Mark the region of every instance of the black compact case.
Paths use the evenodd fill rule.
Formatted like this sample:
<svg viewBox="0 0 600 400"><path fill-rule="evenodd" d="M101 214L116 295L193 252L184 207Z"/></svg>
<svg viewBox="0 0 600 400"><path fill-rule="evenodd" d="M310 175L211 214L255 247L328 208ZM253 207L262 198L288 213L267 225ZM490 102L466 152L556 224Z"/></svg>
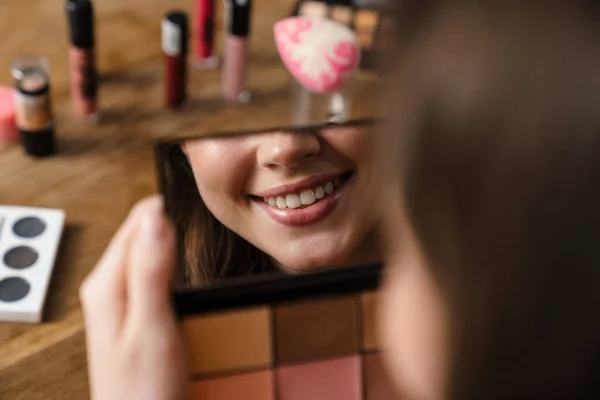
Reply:
<svg viewBox="0 0 600 400"><path fill-rule="evenodd" d="M376 291L379 287L381 279L382 263L361 266L340 268L334 268L330 270L300 275L289 275L279 272L266 275L234 279L204 288L175 291L172 296L177 314L182 318L193 315L218 312L230 309L250 307L263 304L272 304L294 302L298 302L309 299L313 300L322 298L352 295L357 293Z"/></svg>

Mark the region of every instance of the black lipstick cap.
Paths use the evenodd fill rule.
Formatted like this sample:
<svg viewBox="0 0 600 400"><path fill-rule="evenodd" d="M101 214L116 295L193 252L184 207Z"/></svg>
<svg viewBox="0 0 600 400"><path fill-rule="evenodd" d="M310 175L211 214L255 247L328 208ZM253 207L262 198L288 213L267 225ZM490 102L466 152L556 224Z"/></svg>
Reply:
<svg viewBox="0 0 600 400"><path fill-rule="evenodd" d="M66 7L70 33L70 40L72 45L78 48L89 49L94 47L94 14L92 4L90 0L67 0Z"/></svg>
<svg viewBox="0 0 600 400"><path fill-rule="evenodd" d="M188 18L186 13L182 11L175 10L169 12L165 15L165 19L179 28L180 35L179 40L179 49L182 54L187 54L189 45Z"/></svg>
<svg viewBox="0 0 600 400"><path fill-rule="evenodd" d="M249 35L250 30L251 10L252 0L225 0L229 2L228 31L231 35L245 37Z"/></svg>

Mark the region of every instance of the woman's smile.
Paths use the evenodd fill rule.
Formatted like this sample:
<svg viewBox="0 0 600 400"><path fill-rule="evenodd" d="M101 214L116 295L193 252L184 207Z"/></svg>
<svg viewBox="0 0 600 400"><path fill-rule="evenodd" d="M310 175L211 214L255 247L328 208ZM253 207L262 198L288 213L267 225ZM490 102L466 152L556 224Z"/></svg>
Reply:
<svg viewBox="0 0 600 400"><path fill-rule="evenodd" d="M250 196L251 200L257 205L270 217L278 223L289 226L303 226L316 223L326 218L333 211L345 192L345 188L353 175L353 170L345 173L323 174L314 176L291 185L284 185L265 191Z"/></svg>

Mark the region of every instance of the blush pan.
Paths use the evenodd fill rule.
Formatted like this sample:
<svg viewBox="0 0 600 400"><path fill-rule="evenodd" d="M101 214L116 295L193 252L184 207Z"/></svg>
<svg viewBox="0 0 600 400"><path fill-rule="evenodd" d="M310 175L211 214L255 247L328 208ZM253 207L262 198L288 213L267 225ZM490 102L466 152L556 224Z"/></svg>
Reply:
<svg viewBox="0 0 600 400"><path fill-rule="evenodd" d="M278 384L277 399L282 400L327 400L332 399L361 400L362 396L361 371L361 360L359 356L348 357L318 362L281 367L277 372Z"/></svg>
<svg viewBox="0 0 600 400"><path fill-rule="evenodd" d="M312 274L291 276L279 274L249 278L241 282L222 283L211 287L175 293L175 303L188 346L194 400L319 400L323 399L358 400L388 400L387 380L380 369L379 358L371 358L381 353L374 339L365 340L365 335L371 335L374 297L378 290L381 277L381 265L329 270Z"/></svg>

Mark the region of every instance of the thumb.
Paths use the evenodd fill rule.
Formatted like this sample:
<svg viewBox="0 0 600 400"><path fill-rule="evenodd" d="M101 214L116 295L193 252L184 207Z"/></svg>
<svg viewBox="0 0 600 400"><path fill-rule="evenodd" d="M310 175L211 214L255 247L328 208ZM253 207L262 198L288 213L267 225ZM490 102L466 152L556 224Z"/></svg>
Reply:
<svg viewBox="0 0 600 400"><path fill-rule="evenodd" d="M162 201L161 197L152 197L142 202L137 234L132 243L132 247L129 255L127 277L127 322L136 327L175 322L174 313L171 307L171 288L172 276L176 262L176 236L174 228L163 212Z"/></svg>

